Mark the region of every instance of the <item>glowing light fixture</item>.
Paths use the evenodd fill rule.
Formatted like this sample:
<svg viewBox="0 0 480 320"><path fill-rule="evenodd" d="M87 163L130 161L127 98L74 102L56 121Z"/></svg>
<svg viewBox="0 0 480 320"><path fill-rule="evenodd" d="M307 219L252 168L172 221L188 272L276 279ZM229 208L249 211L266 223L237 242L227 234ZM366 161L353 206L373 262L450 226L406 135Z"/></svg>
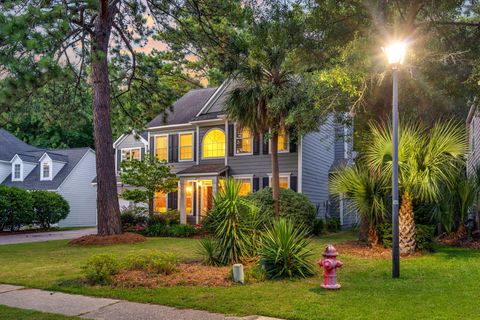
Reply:
<svg viewBox="0 0 480 320"><path fill-rule="evenodd" d="M387 56L388 62L391 65L399 65L403 64L407 48L407 44L405 42L401 41L399 42L395 42L390 45L387 47L383 48L383 50Z"/></svg>

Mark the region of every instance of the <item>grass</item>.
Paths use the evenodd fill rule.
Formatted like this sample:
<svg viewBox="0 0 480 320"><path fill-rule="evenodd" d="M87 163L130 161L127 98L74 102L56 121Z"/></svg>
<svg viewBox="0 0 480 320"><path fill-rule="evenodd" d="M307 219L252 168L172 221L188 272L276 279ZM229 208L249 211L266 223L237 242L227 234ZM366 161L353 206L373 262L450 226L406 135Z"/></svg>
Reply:
<svg viewBox="0 0 480 320"><path fill-rule="evenodd" d="M21 309L9 307L0 304L0 319L19 320L67 320L82 319L77 317L69 317L55 314L39 312L31 310Z"/></svg>
<svg viewBox="0 0 480 320"><path fill-rule="evenodd" d="M249 285L224 288L192 287L176 287L153 289L115 289L108 287L93 287L81 285L78 280L81 276L80 267L91 255L107 251L122 257L130 250L152 248L175 252L185 258L195 258L197 240L189 239L151 238L146 243L103 247L68 247L66 241L56 241L2 246L0 253L0 282L74 293L123 299L141 302L162 304L186 308L194 308L229 314L242 315L258 314L291 319L373 319L381 318L396 319L414 318L443 319L480 319L476 303L480 278L480 251L455 248L439 247L435 253L402 260L401 279L392 280L390 275L391 265L388 260L369 260L340 254L339 259L345 264L338 274L342 289L338 291L327 291L320 289L321 273L307 280L293 280L271 281ZM318 259L327 241L333 243L354 238L349 232L313 240L312 247Z"/></svg>

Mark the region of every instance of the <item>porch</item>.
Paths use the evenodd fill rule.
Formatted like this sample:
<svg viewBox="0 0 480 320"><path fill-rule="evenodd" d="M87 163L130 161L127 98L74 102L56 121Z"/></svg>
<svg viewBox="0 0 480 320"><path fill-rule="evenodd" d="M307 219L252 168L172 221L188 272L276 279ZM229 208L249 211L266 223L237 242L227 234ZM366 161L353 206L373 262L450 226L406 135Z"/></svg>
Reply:
<svg viewBox="0 0 480 320"><path fill-rule="evenodd" d="M199 224L207 216L213 205L213 198L222 182L225 178L228 172L228 166L217 164L204 164L200 165L195 165L177 173L179 179L178 198L178 207L180 214L180 222L183 224Z"/></svg>

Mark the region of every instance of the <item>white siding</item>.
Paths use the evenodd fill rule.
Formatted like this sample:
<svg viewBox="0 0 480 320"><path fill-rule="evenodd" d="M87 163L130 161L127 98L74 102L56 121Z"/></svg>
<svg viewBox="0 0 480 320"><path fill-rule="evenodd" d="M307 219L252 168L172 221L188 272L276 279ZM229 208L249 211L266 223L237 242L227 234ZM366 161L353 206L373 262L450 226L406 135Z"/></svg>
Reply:
<svg viewBox="0 0 480 320"><path fill-rule="evenodd" d="M2 183L11 173L12 168L10 162L6 162L0 161L0 183Z"/></svg>
<svg viewBox="0 0 480 320"><path fill-rule="evenodd" d="M476 167L480 165L480 117L477 110L474 116L473 116L468 128L469 132L469 151L467 165L467 171L469 175L473 174Z"/></svg>
<svg viewBox="0 0 480 320"><path fill-rule="evenodd" d="M70 204L70 215L59 223L60 226L92 226L96 225L96 188L91 184L96 175L95 162L95 154L89 150L58 189L58 193L62 195Z"/></svg>

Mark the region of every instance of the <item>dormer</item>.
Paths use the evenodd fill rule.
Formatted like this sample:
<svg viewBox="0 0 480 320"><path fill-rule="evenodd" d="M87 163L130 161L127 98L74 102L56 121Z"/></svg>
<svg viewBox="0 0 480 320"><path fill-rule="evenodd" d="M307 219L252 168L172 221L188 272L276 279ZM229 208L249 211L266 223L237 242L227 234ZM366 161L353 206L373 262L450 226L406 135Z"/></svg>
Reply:
<svg viewBox="0 0 480 320"><path fill-rule="evenodd" d="M12 172L11 170L11 181L23 181L30 173L35 167L37 165L35 157L27 155L21 154L16 154L11 161Z"/></svg>
<svg viewBox="0 0 480 320"><path fill-rule="evenodd" d="M40 181L51 181L56 175L63 167L66 163L66 158L65 156L52 153L45 152L39 159L40 167Z"/></svg>

